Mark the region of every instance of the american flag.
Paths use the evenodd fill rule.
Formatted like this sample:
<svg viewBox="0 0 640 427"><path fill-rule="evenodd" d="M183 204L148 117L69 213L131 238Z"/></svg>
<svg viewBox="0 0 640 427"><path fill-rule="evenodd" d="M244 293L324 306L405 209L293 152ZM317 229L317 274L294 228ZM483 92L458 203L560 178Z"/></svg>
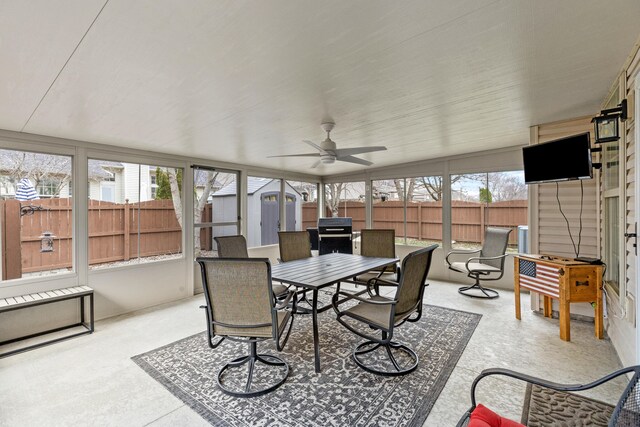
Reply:
<svg viewBox="0 0 640 427"><path fill-rule="evenodd" d="M531 261L519 259L519 278L520 286L552 297L559 298L559 268L557 267Z"/></svg>

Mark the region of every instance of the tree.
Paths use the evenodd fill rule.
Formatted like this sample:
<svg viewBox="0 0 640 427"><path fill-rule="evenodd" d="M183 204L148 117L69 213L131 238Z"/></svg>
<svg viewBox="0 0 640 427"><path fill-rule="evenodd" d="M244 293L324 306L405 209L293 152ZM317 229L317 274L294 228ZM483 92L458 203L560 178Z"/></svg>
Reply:
<svg viewBox="0 0 640 427"><path fill-rule="evenodd" d="M407 178L406 181L402 179L394 179L393 181L396 188L396 191L398 195L398 199L401 201L405 201L405 193L406 195L406 200L412 201L416 182L416 178ZM405 190L405 184L406 186L406 193Z"/></svg>
<svg viewBox="0 0 640 427"><path fill-rule="evenodd" d="M2 171L4 178L15 185L23 178L30 178L34 183L35 189L41 184L55 184L52 196L59 197L61 190L71 181L71 157L67 156L27 152L12 150L0 150L0 158L2 161Z"/></svg>
<svg viewBox="0 0 640 427"><path fill-rule="evenodd" d="M482 203L492 203L492 195L491 191L487 188L482 186L479 190L479 201Z"/></svg>
<svg viewBox="0 0 640 427"><path fill-rule="evenodd" d="M494 202L512 200L527 200L527 187L521 174L519 173L500 172L491 174L489 181L489 188Z"/></svg>
<svg viewBox="0 0 640 427"><path fill-rule="evenodd" d="M326 184L325 203L331 212L332 217L339 217L339 206L341 199L342 192L345 190L346 183L329 183L331 184Z"/></svg>
<svg viewBox="0 0 640 427"><path fill-rule="evenodd" d="M423 177L415 178L416 184L418 188L422 188L426 191L430 198L434 201L442 201L443 191L443 180L442 176L429 176L427 177ZM465 177L464 175L451 175L451 186Z"/></svg>
<svg viewBox="0 0 640 427"><path fill-rule="evenodd" d="M157 167L155 173L157 189L156 190L155 199L157 200L172 199L170 180L167 172L166 174L161 168Z"/></svg>

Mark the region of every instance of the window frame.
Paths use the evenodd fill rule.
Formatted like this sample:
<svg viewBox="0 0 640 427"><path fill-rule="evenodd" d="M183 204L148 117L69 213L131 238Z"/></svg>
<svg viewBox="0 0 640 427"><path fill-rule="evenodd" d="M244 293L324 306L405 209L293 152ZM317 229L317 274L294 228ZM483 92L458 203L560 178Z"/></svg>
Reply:
<svg viewBox="0 0 640 427"><path fill-rule="evenodd" d="M72 266L69 271L56 274L30 277L23 277L4 281L0 280L0 288L7 288L42 283L53 284L54 287L65 287L77 285L80 274L79 269L80 265L77 254L82 252L79 248L78 229L80 205L80 198L74 197L71 193L72 205L71 235L72 243L71 248ZM75 187L73 183L77 180L79 173L79 155L75 147L42 143L27 140L28 144L23 140L16 138L11 138L0 136L0 149L61 156L67 156L71 158L71 177L69 183Z"/></svg>

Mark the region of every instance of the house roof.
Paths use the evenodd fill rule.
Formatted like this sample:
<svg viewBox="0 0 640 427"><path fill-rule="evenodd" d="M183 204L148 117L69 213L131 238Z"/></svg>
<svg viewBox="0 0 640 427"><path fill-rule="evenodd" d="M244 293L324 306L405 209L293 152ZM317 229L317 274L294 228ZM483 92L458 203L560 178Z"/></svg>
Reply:
<svg viewBox="0 0 640 427"><path fill-rule="evenodd" d="M105 167L114 168L123 168L123 164L119 162L98 160L91 159L88 163L88 175L89 179L93 180L97 180L102 178L106 178L112 176L109 172L104 169Z"/></svg>
<svg viewBox="0 0 640 427"><path fill-rule="evenodd" d="M56 155L0 149L0 171L6 172L18 169L26 172L25 175L29 175L27 171L38 170L45 173L67 175L71 169L71 162L72 158L69 156Z"/></svg>
<svg viewBox="0 0 640 427"><path fill-rule="evenodd" d="M269 178L252 177L248 177L247 182L247 191L248 195L251 195L258 191L269 183L274 180ZM219 190L212 195L214 197L227 196L236 195L237 187L236 183L232 182Z"/></svg>

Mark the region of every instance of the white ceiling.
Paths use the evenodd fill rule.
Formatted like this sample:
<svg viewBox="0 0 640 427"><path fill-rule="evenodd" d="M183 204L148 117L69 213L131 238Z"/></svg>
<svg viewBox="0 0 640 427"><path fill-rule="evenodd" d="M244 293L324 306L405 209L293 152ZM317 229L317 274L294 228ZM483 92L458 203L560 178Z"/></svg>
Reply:
<svg viewBox="0 0 640 427"><path fill-rule="evenodd" d="M530 125L595 113L639 35L640 0L457 0L351 1L337 0L191 1L161 0L133 1L127 0L3 0L0 4L0 128L12 130L322 175L361 170L363 166L340 163L309 170L314 158L266 159L266 155L310 152L302 138L318 142L325 137L318 124L329 117L338 123L331 136L341 148L365 145L387 145L388 151L359 156L381 166L527 143Z"/></svg>

